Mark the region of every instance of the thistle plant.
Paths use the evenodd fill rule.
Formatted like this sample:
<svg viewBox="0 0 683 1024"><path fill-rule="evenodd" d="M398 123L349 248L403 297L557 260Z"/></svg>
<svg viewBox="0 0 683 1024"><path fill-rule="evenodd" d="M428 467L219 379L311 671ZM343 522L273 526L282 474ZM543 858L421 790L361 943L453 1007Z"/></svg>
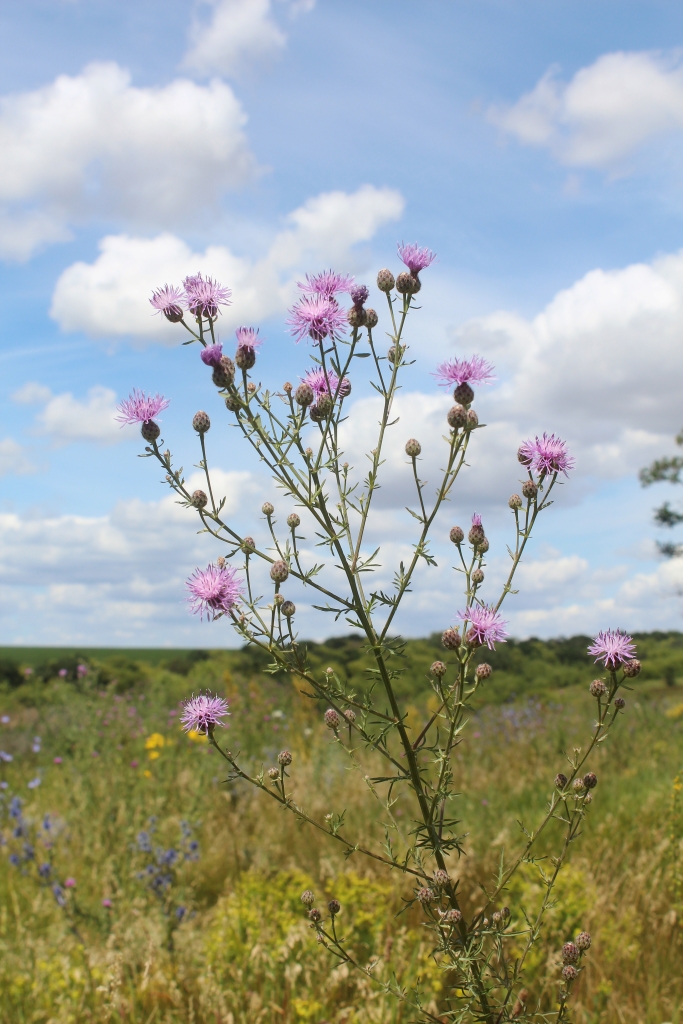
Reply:
<svg viewBox="0 0 683 1024"><path fill-rule="evenodd" d="M152 306L187 335L185 344L196 345L235 426L289 503L281 517L269 500L262 505L267 544L237 531L224 514L225 501L213 487L208 455L211 418L201 410L193 418L207 488L190 491L155 420L168 402L136 391L120 406L122 422L140 422L145 456L158 460L170 489L223 549L213 564L196 570L187 583L191 611L213 620L228 618L240 639L268 653L270 671L290 674L320 706L320 720L364 782L381 824L381 835L351 835L342 810L316 819L297 790L296 757L283 749L273 767L253 771L219 738L229 707L221 696L201 693L188 700L183 717L184 728L202 732L230 766L230 779L253 785L308 827L324 832L349 857L364 857L405 878L407 904L419 911L433 938L433 957L444 973L438 992L401 989L381 960L360 963L343 928L343 908L335 898L321 909L312 890L302 894L303 911L332 961L360 971L402 1002L416 1019L444 1022L568 1021L570 996L592 942L586 932L570 937L557 953L552 999L525 986L525 966L554 900L554 886L572 844L581 833L598 781L589 761L608 736L625 704L618 691L639 671L631 638L615 630L599 634L589 651L605 671L589 686L597 717L585 747L568 753L563 773L550 768L547 811L533 829L523 828L518 849L501 857L496 875L483 885L480 904L472 908L459 885L459 859L467 850L467 837L460 830L454 751L467 740L467 717L472 698L492 674L481 648L493 649L509 635L501 611L539 515L551 507L553 491L575 464L563 440L546 432L519 445L520 491L508 499L512 530L509 568L499 593L483 596L488 540L481 516L474 512L468 526L445 526L445 507L483 427L473 406L476 388L493 381L493 367L479 355L447 360L435 369L439 383L453 390L453 405L445 402L442 468L435 488L420 479L421 440L406 437L406 487L414 492L412 557L395 568L391 586L372 586L373 573L381 571L381 548L370 552L367 540L377 521L376 500L389 433L398 429L394 401L411 368L409 336L424 273L435 255L413 244L398 249L404 271L380 270L376 283L385 306L382 330L367 287L332 271L307 276L286 322L295 341L309 344L311 364L295 382L268 391L254 374L260 341L256 328L239 327L234 358L224 353L217 331L221 306L230 303L229 289L199 274L153 292ZM414 728L396 692L405 646L394 628L398 611L409 604L419 564L436 565L429 543L437 529L450 537L463 597L442 625L443 659L424 667L435 695L432 714ZM360 632L374 662L365 687L356 691L334 671L314 672L296 627L298 594L314 598L314 607ZM365 476L347 461L342 444L350 396L362 373L367 375L381 405L377 434L369 443ZM537 872L542 896L537 906L513 905L510 881L519 870ZM320 561L310 559L310 540L324 553Z"/></svg>

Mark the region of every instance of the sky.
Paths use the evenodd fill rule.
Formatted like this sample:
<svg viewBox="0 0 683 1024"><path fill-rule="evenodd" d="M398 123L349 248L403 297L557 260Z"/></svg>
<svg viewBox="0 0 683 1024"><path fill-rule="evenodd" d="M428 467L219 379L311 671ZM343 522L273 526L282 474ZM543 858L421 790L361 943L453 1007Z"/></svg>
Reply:
<svg viewBox="0 0 683 1024"><path fill-rule="evenodd" d="M225 621L203 623L189 612L185 579L222 553L171 493L135 430L115 422L116 405L135 387L164 394L171 402L161 419L164 441L191 481L201 482L192 416L200 408L210 413L209 458L232 525L267 544L261 503L272 499L281 525L292 508L240 439L196 351L148 305L152 288L202 270L231 288L234 302L220 314L219 335L229 352L238 325L261 329L258 379L273 390L310 368L309 347L295 344L284 323L304 274L332 267L368 284L385 332L387 304L374 285L378 268L399 269L397 242L415 242L436 251L406 335L413 364L403 380L367 545L381 548L377 583L386 587L414 541L412 473L402 452L408 436L421 440L423 479L437 480L450 399L432 375L442 359L479 353L495 364L496 381L478 390L475 404L481 424L451 502L434 524L434 567L422 566L396 626L413 637L451 626L464 601L447 530L480 512L490 539L483 599L495 599L506 573L513 526L506 499L521 487L516 448L526 438L547 430L565 439L577 465L539 521L503 611L516 637L682 628L683 560L660 559L652 507L678 495L668 484L642 490L637 471L657 457L673 453L683 417L683 7L672 0L420 0L5 0L0 7L0 261L0 644L230 647L238 642ZM377 427L377 402L363 368L354 378L343 445L359 475ZM300 634L314 638L350 630L313 609L314 597L291 584ZM320 553L310 530L303 550L312 565Z"/></svg>

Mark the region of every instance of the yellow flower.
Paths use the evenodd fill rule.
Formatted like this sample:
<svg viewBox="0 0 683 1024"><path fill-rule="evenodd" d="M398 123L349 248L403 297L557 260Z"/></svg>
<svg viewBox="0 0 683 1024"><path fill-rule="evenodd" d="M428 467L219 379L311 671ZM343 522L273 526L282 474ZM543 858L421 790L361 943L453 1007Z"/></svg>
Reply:
<svg viewBox="0 0 683 1024"><path fill-rule="evenodd" d="M149 760L154 760L160 757L160 752L157 750L150 750L148 756Z"/></svg>
<svg viewBox="0 0 683 1024"><path fill-rule="evenodd" d="M208 742L208 738L205 734L196 730L190 730L187 734L188 738L193 742L198 743Z"/></svg>
<svg viewBox="0 0 683 1024"><path fill-rule="evenodd" d="M149 750L153 750L156 748L163 748L166 742L164 736L159 733L154 733L148 737L145 743L145 749Z"/></svg>
<svg viewBox="0 0 683 1024"><path fill-rule="evenodd" d="M151 771L147 770L144 770L143 772L143 776L147 778L152 778L152 774Z"/></svg>

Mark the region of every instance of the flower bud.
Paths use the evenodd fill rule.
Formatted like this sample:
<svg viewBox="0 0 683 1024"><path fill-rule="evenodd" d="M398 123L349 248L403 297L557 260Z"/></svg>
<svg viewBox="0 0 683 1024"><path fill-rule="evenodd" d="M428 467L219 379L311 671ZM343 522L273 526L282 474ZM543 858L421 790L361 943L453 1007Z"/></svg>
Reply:
<svg viewBox="0 0 683 1024"><path fill-rule="evenodd" d="M286 562L283 560L277 559L272 565L270 571L270 576L273 581L277 583L281 583L285 582L289 575L289 569Z"/></svg>
<svg viewBox="0 0 683 1024"><path fill-rule="evenodd" d="M461 640L460 635L458 630L454 628L448 628L442 635L442 644L444 648L451 650L457 650L460 646Z"/></svg>
<svg viewBox="0 0 683 1024"><path fill-rule="evenodd" d="M338 915L341 909L341 905L339 901L335 899L331 899L328 903L328 910L332 916Z"/></svg>
<svg viewBox="0 0 683 1024"><path fill-rule="evenodd" d="M304 382L298 386L295 392L295 399L298 405L305 408L312 404L315 396L313 390L310 385Z"/></svg>
<svg viewBox="0 0 683 1024"><path fill-rule="evenodd" d="M591 937L589 933L583 931L577 935L575 940L575 944L580 951L585 951L589 949L591 945Z"/></svg>
<svg viewBox="0 0 683 1024"><path fill-rule="evenodd" d="M279 593L274 595L273 602L275 606L279 606L283 605L285 600L283 595Z"/></svg>
<svg viewBox="0 0 683 1024"><path fill-rule="evenodd" d="M510 911L508 907L504 906L501 911L501 912L503 919L507 920L510 916Z"/></svg>
<svg viewBox="0 0 683 1024"><path fill-rule="evenodd" d="M592 802L593 798L591 793L587 792L584 798L584 802L585 804L589 804Z"/></svg>
<svg viewBox="0 0 683 1024"><path fill-rule="evenodd" d="M448 874L445 870L441 869L436 869L433 873L434 884L439 887L442 887L448 884L450 880Z"/></svg>
<svg viewBox="0 0 683 1024"><path fill-rule="evenodd" d="M142 423L141 430L141 434L144 440L150 442L156 441L160 434L160 427L152 420L147 420Z"/></svg>
<svg viewBox="0 0 683 1024"><path fill-rule="evenodd" d="M416 439L412 438L406 442L405 449L406 454L411 458L415 458L421 454L421 445Z"/></svg>
<svg viewBox="0 0 683 1024"><path fill-rule="evenodd" d="M457 923L462 920L462 912L456 909L450 909L444 912L439 910L439 912L442 922L447 923Z"/></svg>
<svg viewBox="0 0 683 1024"><path fill-rule="evenodd" d="M566 942L562 948L562 959L564 963L575 963L578 961L580 954L578 947L572 942Z"/></svg>
<svg viewBox="0 0 683 1024"><path fill-rule="evenodd" d="M578 976L578 972L576 968L570 964L568 964L562 968L562 976L565 981L570 982L575 980Z"/></svg>
<svg viewBox="0 0 683 1024"><path fill-rule="evenodd" d="M241 405L241 401L238 395L234 394L228 394L225 398L225 405L228 410L232 412L237 412Z"/></svg>
<svg viewBox="0 0 683 1024"><path fill-rule="evenodd" d="M597 679L592 681L589 687L589 691L594 697L599 698L607 694L608 688L602 679Z"/></svg>
<svg viewBox="0 0 683 1024"><path fill-rule="evenodd" d="M485 532L483 526L477 523L474 523L469 530L468 537L469 542L475 547L479 547L485 539Z"/></svg>
<svg viewBox="0 0 683 1024"><path fill-rule="evenodd" d="M204 508L207 504L208 500L206 493L201 490L197 490L192 493L191 500L192 505L197 508L200 509Z"/></svg>
<svg viewBox="0 0 683 1024"><path fill-rule="evenodd" d="M210 428L210 419L207 413L203 411L198 411L194 416L192 422L193 429L200 434L207 432Z"/></svg>
<svg viewBox="0 0 683 1024"><path fill-rule="evenodd" d="M278 763L284 767L291 765L292 761L292 753L288 750L284 750L279 753L278 758Z"/></svg>
<svg viewBox="0 0 683 1024"><path fill-rule="evenodd" d="M630 678L634 678L641 672L641 663L638 659L633 659L623 664L622 669L625 677Z"/></svg>
<svg viewBox="0 0 683 1024"><path fill-rule="evenodd" d="M340 724L341 720L339 715L335 709L329 707L324 714L324 722L330 729L337 730Z"/></svg>
<svg viewBox="0 0 683 1024"><path fill-rule="evenodd" d="M311 907L315 900L315 897L312 891L307 889L302 894L300 898L302 903L306 906Z"/></svg>
<svg viewBox="0 0 683 1024"><path fill-rule="evenodd" d="M475 667L475 678L481 681L489 678L492 674L492 667L487 663L481 663Z"/></svg>
<svg viewBox="0 0 683 1024"><path fill-rule="evenodd" d="M351 725L355 722L356 718L356 714L352 709L348 708L348 709L344 710L343 715L347 722Z"/></svg>
<svg viewBox="0 0 683 1024"><path fill-rule="evenodd" d="M395 283L396 289L400 294L409 295L416 294L421 288L421 283L418 277L409 272L406 271L399 273Z"/></svg>
<svg viewBox="0 0 683 1024"><path fill-rule="evenodd" d="M383 269L378 272L377 279L377 285L378 289L388 294L394 288L395 281L393 273L388 269Z"/></svg>
<svg viewBox="0 0 683 1024"><path fill-rule="evenodd" d="M398 346L398 357L397 354L397 349L395 345L392 345L389 349L387 355L387 360L393 365L398 362L399 365L405 353L406 346Z"/></svg>
<svg viewBox="0 0 683 1024"><path fill-rule="evenodd" d="M489 541L486 537L479 546L479 554L485 554L489 549Z"/></svg>
<svg viewBox="0 0 683 1024"><path fill-rule="evenodd" d="M619 697L614 700L614 707L619 710L621 710L626 706L626 702L623 698Z"/></svg>
<svg viewBox="0 0 683 1024"><path fill-rule="evenodd" d="M447 670L447 666L442 661L436 660L430 667L430 673L438 678L442 678L446 674Z"/></svg>
<svg viewBox="0 0 683 1024"><path fill-rule="evenodd" d="M256 359L256 352L253 346L239 346L236 351L234 362L239 369L244 370L248 370L254 366Z"/></svg>
<svg viewBox="0 0 683 1024"><path fill-rule="evenodd" d="M248 536L243 538L242 542L240 546L242 551L245 553L251 553L256 550L254 538Z"/></svg>
<svg viewBox="0 0 683 1024"><path fill-rule="evenodd" d="M558 773L555 779L555 785L559 790L563 790L566 788L568 780L566 776L562 773Z"/></svg>
<svg viewBox="0 0 683 1024"><path fill-rule="evenodd" d="M322 917L320 910L314 908L309 911L308 916L313 923L317 923L321 921Z"/></svg>
<svg viewBox="0 0 683 1024"><path fill-rule="evenodd" d="M219 568L223 568L225 566L226 562L226 558L223 556L219 556L216 560L217 564Z"/></svg>
<svg viewBox="0 0 683 1024"><path fill-rule="evenodd" d="M280 773L278 769L273 767L268 770L268 775L271 780L276 780L280 778Z"/></svg>
<svg viewBox="0 0 683 1024"><path fill-rule="evenodd" d="M268 517L272 516L274 511L274 507L271 502L266 501L262 506L261 510L264 515Z"/></svg>
<svg viewBox="0 0 683 1024"><path fill-rule="evenodd" d="M520 447L517 454L518 461L523 465L528 468L532 463L532 457L524 448Z"/></svg>
<svg viewBox="0 0 683 1024"><path fill-rule="evenodd" d="M468 383L464 382L455 388L453 396L455 401L460 404L467 406L471 404L474 398L474 391Z"/></svg>
<svg viewBox="0 0 683 1024"><path fill-rule="evenodd" d="M451 542L457 545L461 544L464 539L464 532L460 526L455 526L450 530L449 537Z"/></svg>
<svg viewBox="0 0 683 1024"><path fill-rule="evenodd" d="M235 373L234 365L231 359L226 356L222 356L219 365L215 366L212 373L212 379L214 384L221 389L228 387L233 382Z"/></svg>
<svg viewBox="0 0 683 1024"><path fill-rule="evenodd" d="M432 889L426 886L417 890L416 897L424 905L428 905L434 901L434 893Z"/></svg>
<svg viewBox="0 0 683 1024"><path fill-rule="evenodd" d="M594 789L597 785L598 780L594 772L589 772L583 777L583 782L587 790Z"/></svg>
<svg viewBox="0 0 683 1024"><path fill-rule="evenodd" d="M576 795L579 795L585 792L586 788L584 780L580 778L574 780L572 786L573 790Z"/></svg>
<svg viewBox="0 0 683 1024"><path fill-rule="evenodd" d="M333 401L332 396L328 393L324 392L318 396L314 406L311 409L310 414L312 419L323 419L329 417L333 407Z"/></svg>
<svg viewBox="0 0 683 1024"><path fill-rule="evenodd" d="M257 390L257 386L254 382L249 382L247 386L247 390L249 394L254 394Z"/></svg>
<svg viewBox="0 0 683 1024"><path fill-rule="evenodd" d="M472 572L471 577L472 582L476 585L480 585L484 580L484 573L479 567Z"/></svg>
<svg viewBox="0 0 683 1024"><path fill-rule="evenodd" d="M468 629L465 639L468 645L475 649L478 647L482 646L482 641L478 633L474 628Z"/></svg>
<svg viewBox="0 0 683 1024"><path fill-rule="evenodd" d="M366 308L366 326L370 329L374 328L378 322L378 315L376 311L372 308Z"/></svg>
<svg viewBox="0 0 683 1024"><path fill-rule="evenodd" d="M467 423L467 410L461 405L457 404L450 409L447 415L448 424L454 429L458 429L465 426Z"/></svg>
<svg viewBox="0 0 683 1024"><path fill-rule="evenodd" d="M529 500L533 500L536 496L538 492L538 487L532 480L528 480L523 483L522 490L523 496Z"/></svg>
<svg viewBox="0 0 683 1024"><path fill-rule="evenodd" d="M282 614L287 618L291 618L296 612L296 607L292 601L285 601L282 606L281 609Z"/></svg>
<svg viewBox="0 0 683 1024"><path fill-rule="evenodd" d="M508 505L511 509L516 510L522 508L522 500L520 496L516 493L510 496L508 501Z"/></svg>
<svg viewBox="0 0 683 1024"><path fill-rule="evenodd" d="M283 391L288 395L291 393L292 389L292 384L288 381L286 381L283 385Z"/></svg>
<svg viewBox="0 0 683 1024"><path fill-rule="evenodd" d="M469 409L467 413L467 418L466 429L471 430L477 427L479 422L477 412L473 409Z"/></svg>
<svg viewBox="0 0 683 1024"><path fill-rule="evenodd" d="M352 328L357 329L365 325L366 321L366 312L364 308L353 305L347 312L347 319Z"/></svg>
<svg viewBox="0 0 683 1024"><path fill-rule="evenodd" d="M286 522L289 527L293 529L297 528L300 524L301 521L299 515L296 513L291 513L287 518Z"/></svg>
<svg viewBox="0 0 683 1024"><path fill-rule="evenodd" d="M495 911L492 916L492 921L495 926L499 926L502 921L502 915L500 911Z"/></svg>

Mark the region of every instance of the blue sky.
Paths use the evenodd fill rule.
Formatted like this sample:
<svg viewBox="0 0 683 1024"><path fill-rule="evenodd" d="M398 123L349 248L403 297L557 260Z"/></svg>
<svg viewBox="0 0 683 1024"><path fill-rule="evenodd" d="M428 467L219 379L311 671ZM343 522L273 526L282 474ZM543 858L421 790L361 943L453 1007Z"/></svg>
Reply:
<svg viewBox="0 0 683 1024"><path fill-rule="evenodd" d="M680 384L683 367L683 10L674 2L356 2L352 0L225 0L128 3L123 0L5 0L0 15L4 51L0 74L0 293L3 311L0 351L0 594L3 643L231 644L227 626L200 624L189 616L183 599L183 578L217 553L169 498L135 435L113 424L114 405L134 386L163 391L173 402L163 419L165 437L181 465L198 461L188 421L200 406L212 414L211 450L237 526L258 534L260 504L272 489L231 430L196 356L151 316L146 299L153 284L199 269L220 274L236 295L220 326L225 343L240 321L260 326L267 339L258 366L269 386L305 372L306 350L289 339L282 324L302 273L332 264L371 284L379 266L396 266L396 240L415 240L438 251L439 261L427 272L409 343L416 362L405 387L400 430L423 440L426 472L438 470L438 440L448 402L430 375L440 358L479 350L496 364L498 380L476 403L486 423L469 475L440 527L482 511L492 540L487 581L492 596L505 568L506 496L519 487L515 448L527 434L546 429L565 436L577 457L577 469L540 526L507 612L515 635L557 635L615 626L631 629L680 627L683 568L657 558L650 508L667 494L638 488L637 469L671 447L681 419ZM400 626L413 635L449 625L460 602L449 547L436 540L439 568L423 574ZM405 466L392 452L373 538L392 537L383 550L387 574L410 547ZM375 416L369 387L357 380L347 445L358 458ZM298 594L301 632L321 637L329 627Z"/></svg>

